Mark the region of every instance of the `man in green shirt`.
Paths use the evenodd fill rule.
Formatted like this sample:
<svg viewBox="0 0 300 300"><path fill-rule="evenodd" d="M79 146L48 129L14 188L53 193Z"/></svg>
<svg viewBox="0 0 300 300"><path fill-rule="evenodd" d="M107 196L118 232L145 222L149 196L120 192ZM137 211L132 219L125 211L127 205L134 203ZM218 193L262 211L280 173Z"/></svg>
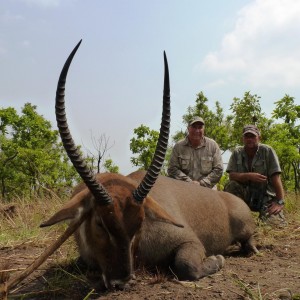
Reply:
<svg viewBox="0 0 300 300"><path fill-rule="evenodd" d="M213 140L203 135L205 126L204 120L200 117L196 116L188 123L188 134L186 138L176 143L172 150L168 171L168 175L173 178L189 182L210 188L213 188L215 184L219 182L223 172L223 165L221 153L218 144Z"/></svg>
<svg viewBox="0 0 300 300"><path fill-rule="evenodd" d="M226 172L228 172L230 181L225 187L225 191L235 194L244 200L248 205L252 211L258 211L262 220L267 220L271 223L280 223L284 222L283 208L284 206L284 192L280 176L281 170L278 158L276 153L270 146L260 143L260 130L254 125L246 125L243 129L243 142L244 146L240 146L235 149L230 157Z"/></svg>

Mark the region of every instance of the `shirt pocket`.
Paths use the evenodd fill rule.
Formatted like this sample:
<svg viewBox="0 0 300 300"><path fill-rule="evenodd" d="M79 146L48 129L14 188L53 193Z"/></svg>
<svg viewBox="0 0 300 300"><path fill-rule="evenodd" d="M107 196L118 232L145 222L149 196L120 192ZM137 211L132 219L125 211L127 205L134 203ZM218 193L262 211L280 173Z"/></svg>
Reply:
<svg viewBox="0 0 300 300"><path fill-rule="evenodd" d="M205 156L201 157L201 165L202 173L206 175L208 174L212 171L213 163L213 157L211 156Z"/></svg>
<svg viewBox="0 0 300 300"><path fill-rule="evenodd" d="M243 162L238 160L236 164L237 168L237 170L235 170L233 169L232 171L241 173L248 172L248 169L244 167L245 166L241 163Z"/></svg>
<svg viewBox="0 0 300 300"><path fill-rule="evenodd" d="M259 173L264 175L266 174L265 161L266 160L261 159L259 160L257 160L253 166L252 169L253 172Z"/></svg>
<svg viewBox="0 0 300 300"><path fill-rule="evenodd" d="M191 157L182 155L180 156L179 157L179 161L180 167L182 171L189 171L190 169L190 158Z"/></svg>

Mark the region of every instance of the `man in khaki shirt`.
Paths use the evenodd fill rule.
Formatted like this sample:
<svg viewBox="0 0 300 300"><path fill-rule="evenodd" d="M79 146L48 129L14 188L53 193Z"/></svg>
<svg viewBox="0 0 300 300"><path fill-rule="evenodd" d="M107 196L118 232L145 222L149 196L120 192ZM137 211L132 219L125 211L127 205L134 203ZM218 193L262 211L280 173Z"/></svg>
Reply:
<svg viewBox="0 0 300 300"><path fill-rule="evenodd" d="M275 151L272 147L260 143L261 134L256 125L251 124L244 126L242 135L243 145L236 148L233 152L231 156L226 170L229 174L229 181L223 190L233 194L241 198L247 203L251 210L259 212L259 218L271 225L285 225L286 223L283 212L284 204L284 190L280 176L281 170L279 160Z"/></svg>
<svg viewBox="0 0 300 300"><path fill-rule="evenodd" d="M219 182L223 172L223 164L220 150L218 144L213 140L204 136L205 121L200 117L196 116L189 122L188 129L188 134L186 138L176 143L172 151L168 171L168 175L173 178L202 185L206 187L213 188L215 184Z"/></svg>

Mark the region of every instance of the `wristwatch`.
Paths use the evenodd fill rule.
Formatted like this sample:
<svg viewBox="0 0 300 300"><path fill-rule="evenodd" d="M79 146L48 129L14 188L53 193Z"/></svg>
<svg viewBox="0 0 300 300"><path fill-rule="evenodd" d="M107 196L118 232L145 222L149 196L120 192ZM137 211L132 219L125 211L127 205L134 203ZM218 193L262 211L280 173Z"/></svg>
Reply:
<svg viewBox="0 0 300 300"><path fill-rule="evenodd" d="M277 200L277 204L282 205L286 204L285 203L283 199L279 199L281 200Z"/></svg>

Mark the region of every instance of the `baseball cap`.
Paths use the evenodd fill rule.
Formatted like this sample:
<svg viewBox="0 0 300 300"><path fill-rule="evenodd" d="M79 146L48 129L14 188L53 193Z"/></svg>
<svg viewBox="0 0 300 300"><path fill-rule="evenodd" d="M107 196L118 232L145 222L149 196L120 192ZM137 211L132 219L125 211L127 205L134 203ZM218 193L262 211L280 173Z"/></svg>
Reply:
<svg viewBox="0 0 300 300"><path fill-rule="evenodd" d="M246 125L245 127L244 125L243 131L243 135L245 135L247 133L251 133L255 135L256 136L260 136L260 132L258 128L254 125Z"/></svg>
<svg viewBox="0 0 300 300"><path fill-rule="evenodd" d="M205 123L203 119L204 118L202 118L198 116L195 116L190 120L189 125L190 126L197 122L199 122L203 124L204 126Z"/></svg>

